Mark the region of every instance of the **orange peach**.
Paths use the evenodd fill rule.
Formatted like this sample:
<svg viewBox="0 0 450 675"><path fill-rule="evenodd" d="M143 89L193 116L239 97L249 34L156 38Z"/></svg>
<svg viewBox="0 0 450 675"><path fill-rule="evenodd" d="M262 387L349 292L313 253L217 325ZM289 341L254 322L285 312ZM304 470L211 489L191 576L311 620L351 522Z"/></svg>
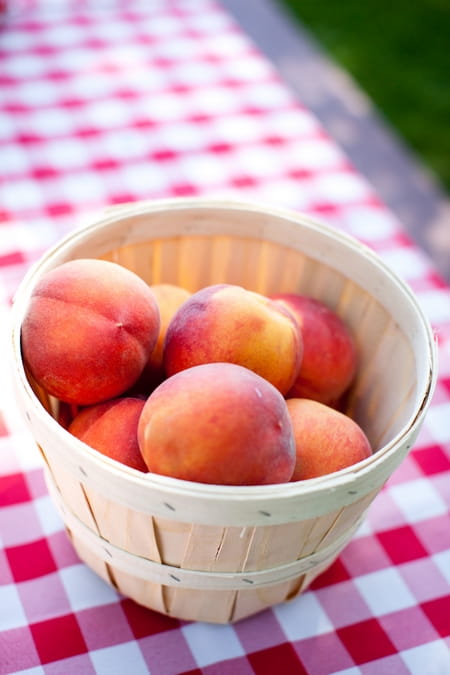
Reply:
<svg viewBox="0 0 450 675"><path fill-rule="evenodd" d="M22 345L24 360L35 379L47 392L67 403L89 405L121 395L135 382L141 373L157 340L159 329L159 312L156 301L147 284L134 273L115 263L94 259L78 259L64 263L50 271L39 280L34 289L22 325Z"/></svg>
<svg viewBox="0 0 450 675"><path fill-rule="evenodd" d="M285 400L276 388L263 378L244 367L228 363L212 363L187 368L168 378L155 389L146 401L138 426L138 440L142 455L151 472L185 480L214 484L245 485L280 483L289 481L295 465L295 451L293 434Z"/></svg>
<svg viewBox="0 0 450 675"><path fill-rule="evenodd" d="M112 400L86 407L79 412L69 426L68 431L88 445L105 455L128 466L147 473L147 467L140 452L137 437L138 422L146 400L128 397Z"/></svg>
<svg viewBox="0 0 450 675"><path fill-rule="evenodd" d="M296 446L296 465L291 480L295 481L318 477L337 471L352 465L368 457L372 454L371 446L367 437L361 427L350 417L319 402L309 399L288 399L286 403L292 424Z"/></svg>
<svg viewBox="0 0 450 675"><path fill-rule="evenodd" d="M158 339L154 348L145 366L142 374L132 391L141 392L148 396L151 391L165 378L165 373L163 363L163 346L168 326L175 313L179 308L193 293L180 286L167 283L150 285L150 289L155 297L158 305L160 317L160 329Z"/></svg>
<svg viewBox="0 0 450 675"><path fill-rule="evenodd" d="M310 297L292 293L271 295L272 299L289 309L298 321L303 339L303 359L297 379L287 394L288 398L310 398L329 405L336 405L341 397L348 389L355 376L357 365L357 352L355 342L349 329L340 317L323 303Z"/></svg>
<svg viewBox="0 0 450 675"><path fill-rule="evenodd" d="M192 295L178 310L169 325L166 336L163 355L165 371L168 376L195 365L216 362L234 363L248 368L269 381L283 394L287 393L297 378L302 356L302 342L298 327L291 313L281 305L258 293L230 284L217 284L202 289Z"/></svg>

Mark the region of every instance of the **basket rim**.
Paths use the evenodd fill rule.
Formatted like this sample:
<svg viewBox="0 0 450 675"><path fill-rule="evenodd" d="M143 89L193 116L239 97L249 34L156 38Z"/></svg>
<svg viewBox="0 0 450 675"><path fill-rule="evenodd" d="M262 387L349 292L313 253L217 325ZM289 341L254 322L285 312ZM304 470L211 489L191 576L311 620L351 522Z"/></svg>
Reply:
<svg viewBox="0 0 450 675"><path fill-rule="evenodd" d="M268 512L272 502L281 499L289 503L299 497L314 494L318 495L339 489L350 489L356 475L367 482L367 493L372 485L370 474L388 460L395 464L393 456L400 445L407 444L409 438L419 429L431 401L437 378L437 346L430 323L412 290L374 251L349 234L337 230L319 220L302 213L281 207L244 201L191 197L144 201L111 207L86 224L79 226L49 249L40 259L30 266L15 294L11 310L12 328L12 338L10 342L14 366L14 385L19 396L33 412L33 416L50 431L62 446L70 444L75 452L82 453L91 470L106 471L117 480L127 479L136 489L144 490L150 487L171 497L181 496L193 500L200 499L216 500L218 505L229 500L250 502L254 501L256 506L263 502L267 504ZM316 478L296 482L256 486L235 486L197 483L154 474L143 474L103 455L71 435L48 413L39 401L26 377L20 349L20 329L23 312L32 289L32 281L35 276L40 276L58 253L68 250L78 241L100 227L106 228L112 223L125 217L169 209L183 209L187 208L245 210L286 219L306 226L338 239L345 245L361 253L382 269L387 278L398 286L412 307L421 325L428 349L424 371L428 373L422 389L418 394L420 398L413 414L396 435L370 457L342 470ZM171 517L170 507L164 510L166 517Z"/></svg>

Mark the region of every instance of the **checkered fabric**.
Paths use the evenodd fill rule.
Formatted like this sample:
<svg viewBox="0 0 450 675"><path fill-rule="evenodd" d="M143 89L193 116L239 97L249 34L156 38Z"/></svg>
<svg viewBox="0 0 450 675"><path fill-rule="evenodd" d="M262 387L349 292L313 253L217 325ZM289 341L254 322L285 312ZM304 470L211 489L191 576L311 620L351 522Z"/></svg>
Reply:
<svg viewBox="0 0 450 675"><path fill-rule="evenodd" d="M221 6L208 0L11 0L0 7L0 350L5 354L11 297L29 265L91 212L119 202L179 195L230 196L286 206L315 215L370 245L412 287L434 327L440 355L440 374L435 395L417 444L372 505L366 521L332 567L301 597L230 626L183 622L154 613L119 595L77 559L46 489L40 457L14 405L7 362L0 360L0 675L25 674L241 675L282 673L317 675L449 675L450 661L450 290L361 176Z"/></svg>

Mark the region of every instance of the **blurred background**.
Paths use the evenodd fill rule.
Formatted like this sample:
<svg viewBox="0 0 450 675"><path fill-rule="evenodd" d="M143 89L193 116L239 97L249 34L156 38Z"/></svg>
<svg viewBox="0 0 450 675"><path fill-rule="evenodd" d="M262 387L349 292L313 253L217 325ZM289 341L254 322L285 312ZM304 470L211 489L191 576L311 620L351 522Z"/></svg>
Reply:
<svg viewBox="0 0 450 675"><path fill-rule="evenodd" d="M346 152L356 167L370 180L383 200L399 218L412 236L431 256L444 276L450 280L450 210L449 201L450 175L450 136L448 129L450 116L449 59L448 38L450 26L450 2L446 0L368 0L363 3L353 0L342 2L306 0L223 0L257 44L274 62L283 76Z"/></svg>
<svg viewBox="0 0 450 675"><path fill-rule="evenodd" d="M446 0L367 0L363 3L354 0L338 3L328 0L319 3L312 0L278 0L278 4L287 9L295 20L299 20L310 29L328 53L333 58L351 74L372 100L380 112L436 175L448 192L450 188L450 145L449 122L450 118L449 57L450 2Z"/></svg>

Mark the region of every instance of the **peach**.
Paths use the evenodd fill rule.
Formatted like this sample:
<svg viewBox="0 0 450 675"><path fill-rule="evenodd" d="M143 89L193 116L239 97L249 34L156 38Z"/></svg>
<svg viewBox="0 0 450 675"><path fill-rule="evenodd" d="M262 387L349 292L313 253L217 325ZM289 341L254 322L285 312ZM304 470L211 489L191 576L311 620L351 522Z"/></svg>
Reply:
<svg viewBox="0 0 450 675"><path fill-rule="evenodd" d="M157 340L159 329L159 312L156 301L147 284L133 272L115 263L96 259L77 259L62 264L45 274L37 283L32 294L22 325L22 345L24 360L35 379L48 393L67 403L89 405L118 396L127 390L139 377Z"/></svg>
<svg viewBox="0 0 450 675"><path fill-rule="evenodd" d="M295 445L286 402L277 389L266 380L243 366L227 363L210 363L185 369L168 378L155 389L146 401L138 426L138 440L142 455L150 471L180 479L205 483L235 485L271 484L289 481L295 465Z"/></svg>
<svg viewBox="0 0 450 675"><path fill-rule="evenodd" d="M73 404L68 404L60 400L57 412L56 418L59 424L67 430L72 421L79 411L79 407Z"/></svg>
<svg viewBox="0 0 450 675"><path fill-rule="evenodd" d="M357 369L357 352L354 339L349 329L340 317L322 302L313 298L293 293L271 295L272 299L289 309L298 321L303 339L303 359L297 379L287 394L288 398L310 398L329 405L336 405L353 380Z"/></svg>
<svg viewBox="0 0 450 675"><path fill-rule="evenodd" d="M286 403L292 424L296 447L296 465L291 480L295 481L318 477L337 471L352 465L368 457L372 454L371 446L367 437L361 427L350 417L319 402L309 399L288 399Z"/></svg>
<svg viewBox="0 0 450 675"><path fill-rule="evenodd" d="M164 345L164 365L167 377L194 365L216 362L226 362L244 366L266 379L283 394L287 393L297 378L302 356L302 340L294 317L281 305L260 294L232 284L218 284L203 288L192 295L178 310L169 325Z"/></svg>
<svg viewBox="0 0 450 675"><path fill-rule="evenodd" d="M144 368L143 372L133 390L144 393L147 396L165 377L165 373L163 363L163 347L168 325L179 307L193 294L182 286L166 283L157 284L151 285L150 289L155 297L158 305L160 317L160 328L157 342Z"/></svg>
<svg viewBox="0 0 450 675"><path fill-rule="evenodd" d="M137 430L139 419L146 400L127 397L112 400L86 407L79 412L68 427L68 431L88 445L105 455L128 466L143 472L148 471L140 451L137 438Z"/></svg>

